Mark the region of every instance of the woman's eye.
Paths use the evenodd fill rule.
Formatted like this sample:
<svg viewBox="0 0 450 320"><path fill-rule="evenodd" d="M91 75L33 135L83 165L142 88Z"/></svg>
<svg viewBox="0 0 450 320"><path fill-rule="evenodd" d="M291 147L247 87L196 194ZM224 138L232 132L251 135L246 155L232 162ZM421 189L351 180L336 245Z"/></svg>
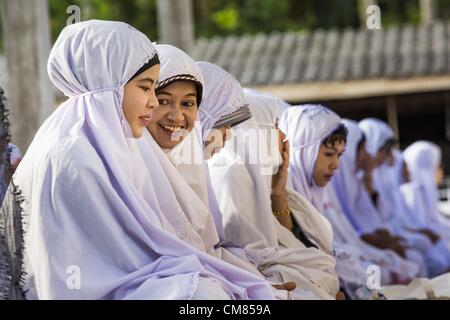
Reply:
<svg viewBox="0 0 450 320"><path fill-rule="evenodd" d="M187 101L183 103L183 107L184 106L189 108L194 106L195 104L195 103L191 101Z"/></svg>
<svg viewBox="0 0 450 320"><path fill-rule="evenodd" d="M329 157L333 157L334 155L334 153L325 153L325 156Z"/></svg>
<svg viewBox="0 0 450 320"><path fill-rule="evenodd" d="M166 99L158 99L159 105L167 105L168 104L168 100Z"/></svg>
<svg viewBox="0 0 450 320"><path fill-rule="evenodd" d="M143 91L145 92L149 92L151 89L147 87L141 86L141 89L145 90Z"/></svg>

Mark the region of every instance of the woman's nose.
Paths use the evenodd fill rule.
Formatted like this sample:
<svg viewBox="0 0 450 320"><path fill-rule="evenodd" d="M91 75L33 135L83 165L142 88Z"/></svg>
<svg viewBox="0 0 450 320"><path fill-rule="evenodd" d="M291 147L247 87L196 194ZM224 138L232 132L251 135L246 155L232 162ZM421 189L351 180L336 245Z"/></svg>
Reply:
<svg viewBox="0 0 450 320"><path fill-rule="evenodd" d="M170 113L168 114L168 118L173 121L175 122L179 122L184 120L184 116L182 110L177 106L175 106L175 107L171 109Z"/></svg>
<svg viewBox="0 0 450 320"><path fill-rule="evenodd" d="M332 165L332 170L337 170L339 167L340 161L339 157L335 157L337 158L333 160Z"/></svg>
<svg viewBox="0 0 450 320"><path fill-rule="evenodd" d="M156 95L156 94L153 93L148 100L147 104L147 108L153 109L159 106L159 101Z"/></svg>

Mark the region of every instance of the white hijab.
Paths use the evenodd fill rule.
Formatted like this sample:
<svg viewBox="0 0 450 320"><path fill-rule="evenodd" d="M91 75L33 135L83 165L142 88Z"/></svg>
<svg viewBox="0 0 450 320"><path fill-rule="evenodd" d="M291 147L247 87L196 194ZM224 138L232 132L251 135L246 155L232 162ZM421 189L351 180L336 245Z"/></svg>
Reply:
<svg viewBox="0 0 450 320"><path fill-rule="evenodd" d="M274 277L284 281L295 281L298 287L304 287L311 288L319 297L333 299L338 289L337 278L334 271L335 261L333 257L314 248L307 248L287 229L281 225L272 213L270 196L271 192L271 180L274 169L278 169L281 163L281 156L277 145L278 141L278 133L275 129L277 99L251 94L247 96L253 117L235 128L233 132L233 138L221 152L208 161L213 185L223 216L226 237L244 248L249 257L266 277Z"/></svg>
<svg viewBox="0 0 450 320"><path fill-rule="evenodd" d="M199 109L199 119L201 123L203 141L205 141L210 131L221 118L228 116L248 106L248 104L245 98L243 89L238 81L230 74L218 66L208 62L196 62L201 71L205 80L205 89L203 101ZM245 118L241 120L246 120Z"/></svg>
<svg viewBox="0 0 450 320"><path fill-rule="evenodd" d="M389 140L394 138L394 134L393 131L389 125L383 121L375 118L368 118L361 120L358 124L359 127L365 135L366 139L366 149L369 154L373 157L375 157L377 153Z"/></svg>
<svg viewBox="0 0 450 320"><path fill-rule="evenodd" d="M187 219L183 222L193 227L195 234L191 234L191 238L185 235L183 240L191 244L199 243L204 249L209 254L250 272L258 276L258 282L267 284L260 273L254 268L229 252L221 248L225 245L223 241L223 231L221 215L210 182L206 164L203 158L203 151L201 143L201 124L197 121L192 131L180 143L170 150L162 150L147 130L139 146L145 160L149 151L157 148L158 159L164 173L178 202L180 210L184 212ZM167 84L185 77L203 87L204 83L203 77L199 78L200 70L194 60L178 48L167 45L156 45L162 64L161 75L162 79L172 79ZM241 270L242 281L250 279L245 271ZM153 161L146 161L146 166L151 169L154 165ZM266 299L274 297L266 294ZM170 71L170 76L166 73ZM200 94L206 92L202 90ZM166 69L167 65L171 67Z"/></svg>
<svg viewBox="0 0 450 320"><path fill-rule="evenodd" d="M393 185L392 176L393 167L389 166L386 162L374 169L372 175L374 188L378 192L379 196L377 202L377 210L382 215L384 220L392 227L398 227L401 219L399 215L403 215L403 212L399 212L400 210L398 199L396 197L400 192L392 192ZM388 124L381 120L374 118L368 118L359 122L358 126L362 131L366 138L366 150L372 157L376 157L378 151L390 140L394 138L394 132Z"/></svg>
<svg viewBox="0 0 450 320"><path fill-rule="evenodd" d="M418 141L409 146L403 153L404 159L409 169L411 181L403 186L402 190L408 203L413 210L421 214L420 216L421 222L425 225L430 222L439 223L450 228L450 221L445 219L439 212L437 206L439 199L439 195L438 188L435 181L435 173L441 164L442 154L441 149L434 143L426 141Z"/></svg>
<svg viewBox="0 0 450 320"><path fill-rule="evenodd" d="M324 190L314 184L313 174L320 146L323 140L337 128L341 123L341 119L337 114L325 107L320 105L302 105L291 107L284 112L280 120L280 129L285 133L290 144L289 182L294 190L302 195L316 207L319 212L323 212Z"/></svg>
<svg viewBox="0 0 450 320"><path fill-rule="evenodd" d="M271 289L251 274L244 282L241 270L208 255L200 243L193 238L193 245L188 245L181 239L194 233L192 226L181 223L186 220L159 163L160 155L156 148L149 148L146 160L152 163L152 167L147 169L136 144L143 140L131 138L131 129L123 114L122 105L124 85L146 62L155 57L156 52L148 37L125 23L93 20L78 23L65 27L58 38L50 54L48 69L52 82L69 97L41 126L13 178L25 199L23 207L27 219L26 248L27 285L31 296L46 299L191 299L196 289L200 275L218 280L231 298L265 298L271 295ZM74 289L68 284L71 276L78 273L80 288Z"/></svg>
<svg viewBox="0 0 450 320"><path fill-rule="evenodd" d="M362 182L359 178L356 170L357 152L358 143L361 141L363 134L357 123L351 120L344 119L343 122L348 130L346 150L341 158L340 167L335 174L332 180L332 184L342 209L350 222L358 233L370 233L376 229L385 227L386 225L382 217L374 206L371 199Z"/></svg>
<svg viewBox="0 0 450 320"><path fill-rule="evenodd" d="M385 211L384 216L391 217L391 222L398 228L403 228L407 227L411 228L418 227L416 219L412 210L407 205L405 199L400 190L402 183L401 179L403 164L403 157L401 151L394 149L392 151L394 162L391 166L386 163L382 165L374 171L374 185L379 195L379 210Z"/></svg>
<svg viewBox="0 0 450 320"><path fill-rule="evenodd" d="M181 143L171 150L166 150L166 153L181 175L205 205L210 208L219 238L223 239L223 230L221 214L215 199L214 192L211 185L207 168L204 158L202 140L202 125L200 121L196 121L194 128L184 139ZM156 45L161 61L160 84L168 84L174 81L187 79L194 82L202 88L200 100L201 100L200 109L203 105L208 104L208 100L204 101L207 96L204 92L209 87L205 87L205 82L202 71L197 63L188 55L180 49L170 45ZM199 108L199 113L201 116L202 112Z"/></svg>

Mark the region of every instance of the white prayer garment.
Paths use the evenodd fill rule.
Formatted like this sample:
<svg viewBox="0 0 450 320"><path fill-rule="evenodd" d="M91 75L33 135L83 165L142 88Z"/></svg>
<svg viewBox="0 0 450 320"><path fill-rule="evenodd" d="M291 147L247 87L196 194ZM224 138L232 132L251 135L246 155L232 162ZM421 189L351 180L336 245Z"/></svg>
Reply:
<svg viewBox="0 0 450 320"><path fill-rule="evenodd" d="M333 210L328 198L327 189L315 185L313 178L314 170L317 159L320 146L325 138L331 134L341 123L341 118L330 110L322 106L316 105L306 105L302 106L293 106L283 113L280 122L280 128L285 131L291 146L290 152L289 175L289 180L294 189L305 197L314 204L316 212L323 214L327 217L328 212ZM370 264L370 259L361 259L361 251L352 244L345 244L341 241L335 241L333 245L334 255L337 261L337 265L336 269L339 276L349 290L349 294L354 297L367 298L367 292L363 293L361 289L365 288L367 275L365 270ZM390 277L386 273L388 272L383 272L383 281L389 281Z"/></svg>
<svg viewBox="0 0 450 320"><path fill-rule="evenodd" d="M417 268L409 262L405 260L392 251L376 248L361 240L353 227L347 219L340 206L335 193L332 185L325 187L325 199L324 214L332 224L334 232L334 242L337 248L341 250L341 254L349 254L353 257L357 257L365 268L367 274L375 264L380 269L380 284L385 285L392 283L394 279L398 279L405 275L404 279L412 279L417 273ZM339 253L334 254L339 256Z"/></svg>
<svg viewBox="0 0 450 320"><path fill-rule="evenodd" d="M210 183L206 164L203 158L203 151L201 145L201 125L197 122L193 130L178 144L172 149L163 150L157 143L148 130L145 134L143 141L138 143L146 165L149 170L155 166L154 161L147 161L148 152L153 150L157 155L161 169L165 175L178 202L187 219L184 223L189 223L197 233L183 238L186 242L202 246L209 254L254 274L259 277L262 283L266 283L261 273L250 263L246 260L245 256L240 257L238 247L232 248L224 247L221 214L217 204L214 205L215 198ZM160 80L167 85L180 81L181 77L190 76L190 80L198 83L202 88L202 96L199 97L203 104L208 101L204 87L204 80L201 72L194 60L178 48L167 45L156 45L161 62ZM273 289L276 298L287 299L287 291ZM197 293L201 296L206 296L205 293ZM173 82L165 80L171 78ZM212 282L202 282L207 284Z"/></svg>
<svg viewBox="0 0 450 320"><path fill-rule="evenodd" d="M267 299L273 297L272 289L258 277L209 255L194 226L189 224L164 174L158 159L166 155L154 148L149 148L146 159L154 164L148 171L136 145L141 139L135 139L122 107L125 85L148 61L158 63L156 51L149 38L126 23L92 20L64 27L50 54L48 69L51 80L68 98L41 126L14 175L14 181L25 199L23 206L27 226L25 244L27 283L30 298L51 299L188 299L195 298L200 279L214 279L230 299ZM185 236L193 241L186 244ZM223 292L217 292L223 298Z"/></svg>
<svg viewBox="0 0 450 320"><path fill-rule="evenodd" d="M225 146L221 152L208 161L214 189L222 212L226 238L243 247L249 257L266 277L276 279L283 282L294 281L298 288L310 289L320 299L334 299L339 288L337 277L334 270L336 260L330 255L332 238L331 227L322 221L320 225L323 229L313 227L313 235L317 236L317 245L322 249L308 248L294 236L292 232L281 225L272 212L270 195L272 174L281 165L281 155L278 148L278 133L275 129L277 99L248 94L247 98L253 117L233 129L233 138ZM295 211L305 209L306 202L301 197L295 197L296 205L291 199ZM317 220L305 220L312 226Z"/></svg>
<svg viewBox="0 0 450 320"><path fill-rule="evenodd" d="M337 200L337 205L353 227L358 237L366 233L370 233L379 228L385 228L386 225L382 217L376 210L372 204L371 200L362 182L358 176L356 162L359 142L362 140L363 134L357 123L351 120L344 119L343 121L348 131L346 149L340 161L340 166L332 180L332 184ZM410 279L416 276L419 271L418 266L413 263L406 261L389 250L381 250L381 252L390 252L390 258L386 257L388 261L387 266L405 279ZM362 246L365 254L371 253L377 256L378 249L368 251L369 245ZM380 261L377 257L375 261Z"/></svg>
<svg viewBox="0 0 450 320"><path fill-rule="evenodd" d="M422 256L424 261L423 268L424 272L420 276L435 276L447 271L450 267L449 252L442 243L435 246L428 237L423 234L408 229L408 222L404 211L407 207L400 203L400 197L399 187L395 185L394 164L390 165L387 160L382 164L375 168L372 174L374 186L378 194L376 206L377 210L384 218L387 222L392 233L400 236L405 239L408 246L418 252ZM375 118L369 118L361 121L359 126L366 136L366 147L370 152L372 157L375 157L379 150L389 142L394 140L394 133L387 123Z"/></svg>
<svg viewBox="0 0 450 320"><path fill-rule="evenodd" d="M375 170L374 175L374 185L379 195L378 200L378 204L379 210L383 210L393 217L390 222L394 232L407 239L409 246L418 249L424 257L428 269L428 273L430 277L436 276L450 269L450 251L448 247L442 239L435 243L423 234L413 230L423 229L416 222L414 214L406 204L405 200L400 190L400 186L398 174L398 167L402 166L403 159L400 151L395 149L393 151L393 163L391 166L386 163Z"/></svg>
<svg viewBox="0 0 450 320"><path fill-rule="evenodd" d="M405 198L407 205L414 214L418 224L424 228L428 228L439 234L443 238L446 243L449 243L450 227L450 222L437 211L437 203L439 198L438 189L435 179L435 174L441 162L441 151L439 147L433 143L426 141L418 141L409 146L403 153L403 157L410 173L410 181L401 186L401 191Z"/></svg>
<svg viewBox="0 0 450 320"><path fill-rule="evenodd" d="M226 126L233 127L252 117L248 105L245 98L243 89L238 81L230 74L218 66L208 62L196 62L201 71L205 81L205 92L203 102L200 106L198 117L201 123L203 140L204 142L212 129L217 129Z"/></svg>
<svg viewBox="0 0 450 320"><path fill-rule="evenodd" d="M432 279L421 278L417 278L407 285L395 285L383 287L383 291L386 297L390 300L403 300L407 299L418 300L450 300L450 272Z"/></svg>

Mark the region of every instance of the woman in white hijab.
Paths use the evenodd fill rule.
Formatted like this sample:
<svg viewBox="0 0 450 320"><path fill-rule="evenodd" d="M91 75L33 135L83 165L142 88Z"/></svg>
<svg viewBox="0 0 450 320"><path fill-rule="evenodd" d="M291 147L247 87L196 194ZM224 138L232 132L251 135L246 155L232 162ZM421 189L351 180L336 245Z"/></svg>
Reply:
<svg viewBox="0 0 450 320"><path fill-rule="evenodd" d="M380 266L382 273L387 273L388 276L392 275L391 279L383 282L400 283L404 283L417 276L419 270L417 265L407 261L389 250L381 250L370 245L366 241L362 242L361 238L367 239L369 234L373 240L386 241L386 236L377 237L376 230L385 228L385 224L380 215L374 210L369 196L364 187L362 181L358 178L358 174L363 168L366 163L365 139L363 134L357 123L351 120L344 119L343 121L348 131L346 150L341 159L339 170L336 171L332 181L333 190L331 199L335 202L334 208L340 208L339 212L345 216L353 229L353 233L346 233L346 236L354 235L346 240L355 244L364 254L365 258L375 262ZM385 244L384 249L390 249ZM329 211L330 216L334 211ZM371 244L376 241L370 241Z"/></svg>
<svg viewBox="0 0 450 320"><path fill-rule="evenodd" d="M23 206L27 226L25 244L27 283L30 298L51 299L190 299L201 296L203 279L215 284L217 298L264 299L272 296L271 288L258 278L207 254L199 241L188 245L182 239L195 234L191 226L184 224L185 218L158 163L158 154L150 149L146 157L156 165L148 171L136 146L150 118L151 110L158 105L154 91L159 72L159 61L155 48L144 34L125 23L93 20L74 24L63 29L50 54L48 68L51 81L69 97L41 126L16 172L13 179L25 199Z"/></svg>
<svg viewBox="0 0 450 320"><path fill-rule="evenodd" d="M401 190L403 195L410 210L414 213L418 223L423 227L428 228L435 232L448 243L450 231L450 221L443 216L438 210L437 203L439 200L438 186L442 179L442 154L441 150L436 144L426 141L418 141L409 146L403 153L403 157L410 173L410 181L402 185Z"/></svg>
<svg viewBox="0 0 450 320"><path fill-rule="evenodd" d="M447 271L449 268L449 250L442 241L433 243L433 239L413 226L414 222L406 211L409 209L402 202L404 200L399 191L395 169L395 159L392 153L392 146L395 141L393 131L388 124L378 119L372 118L368 118L360 121L359 126L367 138L366 143L370 156L375 159L376 165L372 173L373 189L377 195L375 204L377 209L388 222L391 231L405 239L407 246L416 250L423 256L426 272L422 276L435 276Z"/></svg>
<svg viewBox="0 0 450 320"><path fill-rule="evenodd" d="M198 106L203 99L204 83L201 72L194 60L178 48L168 45L156 45L161 61L161 70L160 79L156 87L156 92L160 103L159 107L154 109L148 129L139 145L147 167L151 168L155 165L147 156L148 150L157 149L159 163L171 186L172 192L177 199L178 203L186 218L185 224L191 225L196 234L182 239L189 243L197 243L210 255L221 259L247 271L241 270L244 278L246 273L250 272L259 277L259 281L267 285L262 275L246 260L235 254L238 250L234 248L225 247L223 241L220 211L213 200L206 164L203 159L201 140L201 127L196 120ZM206 283L203 298L210 298L215 295L215 288ZM287 291L273 289L277 299L287 299Z"/></svg>
<svg viewBox="0 0 450 320"><path fill-rule="evenodd" d="M351 154L352 158L344 160L341 170L339 170L333 182L336 194L338 196L339 202L344 212L364 241L383 249L391 249L404 257L406 254L416 261L423 265L423 259L419 254L408 249L403 244L401 239L393 235L389 229L390 227L387 219L378 212L364 185L362 180L358 175L363 172L356 168L357 163ZM364 169L366 174L370 170ZM344 153L344 159L348 157Z"/></svg>
<svg viewBox="0 0 450 320"><path fill-rule="evenodd" d="M321 299L333 299L338 291L338 280L334 270L335 261L331 255L332 230L321 217L314 216L303 218L314 208L305 201L287 193L290 208L289 212L274 207L275 189L286 191L282 176L271 177L282 168L287 170L287 143L279 143L281 137L276 128L277 114L277 98L249 94L246 96L253 117L233 129L233 137L218 154L208 161L214 189L222 212L226 238L243 247L248 256L265 276L282 282L291 281L295 282L298 289L308 289ZM295 237L290 229L285 227L281 222L292 213L302 216L302 220L309 224L310 237L303 243ZM283 158L281 154L280 144L283 150ZM304 297L301 293L298 298Z"/></svg>
<svg viewBox="0 0 450 320"><path fill-rule="evenodd" d="M395 160L392 151L392 147L395 142L393 131L388 124L378 119L372 118L368 118L360 121L359 126L366 136L366 145L370 155L375 160L375 167L372 173L373 189L376 194L376 199L375 204L377 209L388 223L391 231L405 239L406 244L409 248L413 249L422 255L424 262L424 271L423 276L435 276L447 271L449 268L449 251L443 242L434 243L431 238L413 227L411 218L407 216L406 206L402 205L402 198L399 191L399 187L396 187L395 164Z"/></svg>
<svg viewBox="0 0 450 320"><path fill-rule="evenodd" d="M292 147L290 156L289 173L289 180L294 189L313 203L317 211L328 217L332 211L327 186L329 179L339 166L339 157L344 149L347 134L339 116L330 110L320 105L306 105L304 106L294 106L288 109L283 115L280 122L280 126L286 133ZM334 254L337 261L336 269L349 295L355 298L368 298L367 294L361 289L366 287L366 274L365 270L372 262L368 259L361 259L361 252L349 244L345 244L338 232L338 237L333 244ZM335 224L337 219L335 215L331 215ZM383 273L383 281L386 281L386 277Z"/></svg>
<svg viewBox="0 0 450 320"><path fill-rule="evenodd" d="M205 130L209 130L211 127L218 128L222 125L226 125L226 128L234 127L248 118L249 112L247 100L244 96L244 90L246 96L251 96L255 99L259 99L263 102L267 99L272 103L275 99L277 103L277 111L280 115L289 105L278 98L247 89L243 90L239 83L229 74L218 66L205 62L198 63L204 77L206 85L205 93L205 97L200 108L200 119L202 123L202 128L205 136ZM293 206L296 206L295 214L299 217L304 219L304 223L309 227L310 234L317 239L317 242L322 244L327 242L329 238L322 239L319 235L321 230L328 227L321 219L307 218L303 218L309 214L308 208L311 208L307 202L300 196L298 197L292 196ZM225 140L220 132L216 130L220 147L223 147ZM297 289L296 297L301 298ZM298 213L298 205L303 211ZM209 152L207 145L204 152ZM229 140L231 132L227 134ZM306 237L304 241L309 241Z"/></svg>

